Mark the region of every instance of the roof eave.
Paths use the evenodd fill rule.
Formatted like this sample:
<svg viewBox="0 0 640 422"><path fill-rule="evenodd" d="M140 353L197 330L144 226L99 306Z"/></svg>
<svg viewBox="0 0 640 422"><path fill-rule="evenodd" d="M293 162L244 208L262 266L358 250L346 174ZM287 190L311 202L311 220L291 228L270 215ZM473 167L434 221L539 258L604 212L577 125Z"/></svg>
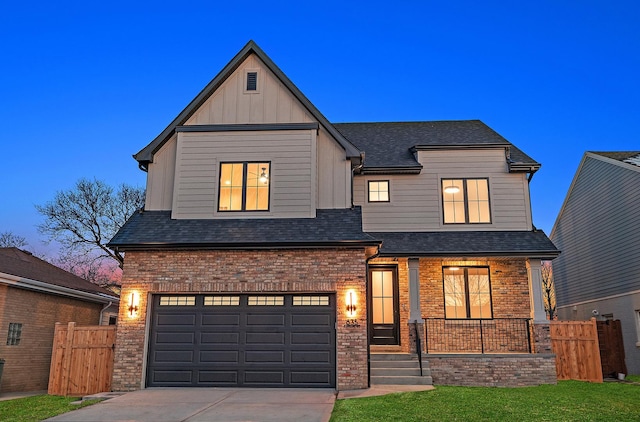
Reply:
<svg viewBox="0 0 640 422"><path fill-rule="evenodd" d="M390 174L388 175L399 174L420 174L423 168L421 164L420 166L394 167L368 167L366 166L361 169L360 174L367 175L383 175Z"/></svg>
<svg viewBox="0 0 640 422"><path fill-rule="evenodd" d="M428 257L456 257L460 256L469 257L526 257L534 259L555 259L561 252L552 250L546 251L483 251L479 252L461 251L440 251L436 252L430 251L387 251L381 250L379 256L384 257L405 256Z"/></svg>
<svg viewBox="0 0 640 422"><path fill-rule="evenodd" d="M125 251L158 250L158 249L169 250L190 250L194 249L205 250L250 250L273 249L300 249L323 248L357 248L373 246L379 246L381 241L373 239L371 240L353 240L331 241L303 242L288 241L278 242L244 243L245 242L215 243L200 242L188 243L153 242L130 244L120 244L108 243L108 247L116 250Z"/></svg>

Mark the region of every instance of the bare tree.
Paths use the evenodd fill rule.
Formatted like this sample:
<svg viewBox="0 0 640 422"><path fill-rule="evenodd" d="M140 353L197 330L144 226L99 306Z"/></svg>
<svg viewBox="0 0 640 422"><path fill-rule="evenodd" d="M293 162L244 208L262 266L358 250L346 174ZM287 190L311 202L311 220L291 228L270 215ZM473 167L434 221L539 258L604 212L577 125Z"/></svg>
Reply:
<svg viewBox="0 0 640 422"><path fill-rule="evenodd" d="M106 245L109 241L135 211L144 205L145 189L122 184L116 190L102 181L97 180L79 179L73 189L57 192L53 200L43 205L36 205L36 209L45 219L43 223L38 226L38 230L52 240L56 240L65 248L67 256L84 257L89 257L96 262L106 259L115 260L121 269L124 261L123 255L110 249ZM83 257L79 262L86 262Z"/></svg>
<svg viewBox="0 0 640 422"><path fill-rule="evenodd" d="M556 302L555 287L553 277L553 273L551 261L543 261L541 271L542 279L543 297L545 310L550 321L556 318Z"/></svg>
<svg viewBox="0 0 640 422"><path fill-rule="evenodd" d="M27 239L23 237L15 234L10 231L7 231L0 233L0 247L10 247L23 248L28 245Z"/></svg>
<svg viewBox="0 0 640 422"><path fill-rule="evenodd" d="M86 280L119 294L119 288L122 275L122 271L117 262L112 259L104 257L99 257L92 253L86 254L79 254L67 251L61 253L53 259L48 259L51 263Z"/></svg>

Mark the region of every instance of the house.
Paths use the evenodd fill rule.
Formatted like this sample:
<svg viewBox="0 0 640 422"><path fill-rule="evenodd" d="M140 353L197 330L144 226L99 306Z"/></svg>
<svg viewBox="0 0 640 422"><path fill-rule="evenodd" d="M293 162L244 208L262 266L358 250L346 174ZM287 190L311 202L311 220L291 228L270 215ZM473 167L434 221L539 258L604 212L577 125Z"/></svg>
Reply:
<svg viewBox="0 0 640 422"><path fill-rule="evenodd" d="M162 133L133 157L148 176L145 208L133 216L109 243L111 247L126 254L122 284L124 300L120 306L113 385L116 390L131 390L152 386L237 386L366 388L370 383L370 362L384 353L413 354L418 336L434 382L479 385L526 385L555 382L555 356L551 354L540 284L540 261L554 258L559 252L544 233L533 228L528 185L539 164L480 121L331 124L254 42L249 42L172 122Z"/></svg>
<svg viewBox="0 0 640 422"><path fill-rule="evenodd" d="M586 320L595 317L602 320L620 320L624 345L625 363L629 373L640 374L640 269L637 264L640 260L640 151L621 152L585 152L552 230L551 237L563 253L553 264L558 317L567 320Z"/></svg>
<svg viewBox="0 0 640 422"><path fill-rule="evenodd" d="M0 249L0 331L6 334L6 340L0 341L0 358L5 360L0 383L0 393L47 390L55 326L56 322L64 323L75 322L79 325L98 325L115 324L119 302L118 297L113 293L44 261L21 249L11 247Z"/></svg>

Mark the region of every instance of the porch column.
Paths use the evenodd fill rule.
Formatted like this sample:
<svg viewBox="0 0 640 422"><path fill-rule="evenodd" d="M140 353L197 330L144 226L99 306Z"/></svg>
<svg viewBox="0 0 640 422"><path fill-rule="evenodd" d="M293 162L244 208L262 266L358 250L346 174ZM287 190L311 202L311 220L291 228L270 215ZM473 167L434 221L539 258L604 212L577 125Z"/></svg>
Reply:
<svg viewBox="0 0 640 422"><path fill-rule="evenodd" d="M408 258L409 278L409 302L410 306L409 321L411 323L415 322L422 323L422 319L420 306L419 283L419 258Z"/></svg>
<svg viewBox="0 0 640 422"><path fill-rule="evenodd" d="M526 263L529 281L530 296L532 301L531 306L533 314L534 323L548 323L544 305L542 290L541 259L527 259Z"/></svg>

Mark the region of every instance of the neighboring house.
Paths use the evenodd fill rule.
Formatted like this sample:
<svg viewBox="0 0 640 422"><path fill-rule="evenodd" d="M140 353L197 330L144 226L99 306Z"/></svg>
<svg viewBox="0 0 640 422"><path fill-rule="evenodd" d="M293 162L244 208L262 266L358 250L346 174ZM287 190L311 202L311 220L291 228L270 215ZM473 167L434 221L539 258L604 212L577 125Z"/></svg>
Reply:
<svg viewBox="0 0 640 422"><path fill-rule="evenodd" d="M5 360L0 386L0 392L47 390L55 324L75 322L79 325L88 325L115 324L119 302L117 295L40 259L25 251L15 248L0 248L0 332L7 336L0 343L0 358Z"/></svg>
<svg viewBox="0 0 640 422"><path fill-rule="evenodd" d="M129 390L153 386L259 386L365 388L369 385L370 355L380 352L415 353L415 332L419 332L434 381L442 384L521 385L555 382L555 359L550 346L540 284L540 259L553 259L559 252L543 232L533 228L528 183L540 165L480 121L331 124L255 43L249 42L158 137L134 156L147 175L146 207L134 215L110 242L110 247L126 253L113 382L114 390Z"/></svg>
<svg viewBox="0 0 640 422"><path fill-rule="evenodd" d="M633 374L640 374L640 265L640 162L640 151L623 152L585 152L550 235L554 242L563 252L553 265L558 315L561 320L586 320L595 316L600 319L617 319L621 320L627 370Z"/></svg>

